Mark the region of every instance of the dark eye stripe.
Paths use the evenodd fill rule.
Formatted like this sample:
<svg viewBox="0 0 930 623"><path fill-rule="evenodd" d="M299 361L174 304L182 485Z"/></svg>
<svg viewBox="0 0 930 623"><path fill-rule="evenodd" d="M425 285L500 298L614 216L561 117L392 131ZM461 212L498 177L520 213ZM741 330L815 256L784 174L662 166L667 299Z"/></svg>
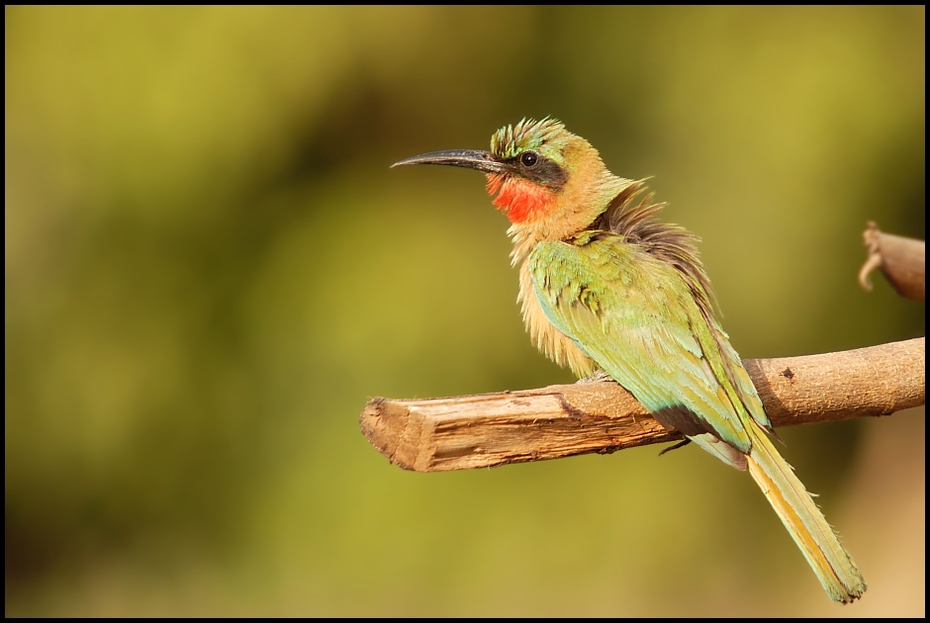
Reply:
<svg viewBox="0 0 930 623"><path fill-rule="evenodd" d="M567 183L569 177L567 171L555 162L535 152L528 151L509 161L510 168L513 175L525 178L538 183L544 184L551 188L560 189ZM529 154L535 155L536 159L534 164L529 165L522 160Z"/></svg>

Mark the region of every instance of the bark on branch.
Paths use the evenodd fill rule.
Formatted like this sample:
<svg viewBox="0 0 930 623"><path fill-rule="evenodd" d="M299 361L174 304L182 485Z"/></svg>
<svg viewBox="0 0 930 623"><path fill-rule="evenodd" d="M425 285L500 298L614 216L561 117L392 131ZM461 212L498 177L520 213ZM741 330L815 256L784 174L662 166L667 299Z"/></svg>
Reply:
<svg viewBox="0 0 930 623"><path fill-rule="evenodd" d="M402 468L423 472L489 467L511 463L558 458L585 453L610 453L624 448L683 439L679 433L664 430L627 391L611 380L489 394L415 400L372 399L360 416L361 429L371 443L394 463ZM788 358L743 360L775 427L887 414L925 404L925 338L916 339L842 352Z"/></svg>

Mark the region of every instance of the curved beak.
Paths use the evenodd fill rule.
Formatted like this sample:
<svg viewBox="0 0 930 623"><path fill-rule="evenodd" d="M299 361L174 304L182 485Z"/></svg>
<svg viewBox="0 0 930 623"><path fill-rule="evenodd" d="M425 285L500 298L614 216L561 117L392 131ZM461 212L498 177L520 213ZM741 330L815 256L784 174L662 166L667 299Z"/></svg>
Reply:
<svg viewBox="0 0 930 623"><path fill-rule="evenodd" d="M431 164L464 167L488 173L504 173L504 164L497 160L490 151L457 149L431 152L404 159L392 164L391 168L404 165L423 164Z"/></svg>

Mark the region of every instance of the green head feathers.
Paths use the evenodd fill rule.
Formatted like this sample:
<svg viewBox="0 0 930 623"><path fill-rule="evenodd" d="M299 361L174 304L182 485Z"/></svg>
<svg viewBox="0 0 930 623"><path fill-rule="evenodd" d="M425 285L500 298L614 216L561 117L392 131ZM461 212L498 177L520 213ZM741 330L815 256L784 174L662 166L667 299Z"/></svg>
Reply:
<svg viewBox="0 0 930 623"><path fill-rule="evenodd" d="M531 151L542 152L544 156L551 157L560 152L559 137L567 133L562 123L556 119L547 117L539 121L525 118L515 125L508 125L498 130L491 138L491 151L497 157L503 160L515 158L525 151Z"/></svg>

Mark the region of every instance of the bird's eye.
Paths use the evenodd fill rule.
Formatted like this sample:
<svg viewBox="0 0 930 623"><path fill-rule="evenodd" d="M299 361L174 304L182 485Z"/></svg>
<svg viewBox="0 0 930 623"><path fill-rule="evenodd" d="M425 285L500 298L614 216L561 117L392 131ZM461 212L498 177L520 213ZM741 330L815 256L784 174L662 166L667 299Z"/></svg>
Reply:
<svg viewBox="0 0 930 623"><path fill-rule="evenodd" d="M538 161L538 157L537 154L531 151L527 151L522 154L520 158L521 163L527 167L531 167L535 166Z"/></svg>

